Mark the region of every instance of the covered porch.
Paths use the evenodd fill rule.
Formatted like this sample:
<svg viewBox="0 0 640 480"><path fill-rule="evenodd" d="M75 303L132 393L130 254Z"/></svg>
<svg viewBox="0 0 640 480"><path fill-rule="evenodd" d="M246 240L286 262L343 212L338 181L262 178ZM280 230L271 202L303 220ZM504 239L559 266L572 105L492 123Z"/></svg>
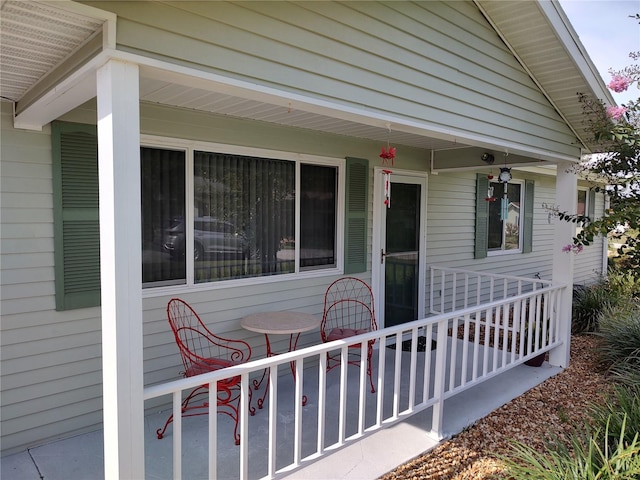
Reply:
<svg viewBox="0 0 640 480"><path fill-rule="evenodd" d="M456 291L485 291L485 300L473 306L431 316L408 325L385 329L359 338L377 338L373 359L376 393L370 393L364 367L347 366L325 373L326 352L340 349L345 356L348 345L344 340L311 347L218 372L145 389L147 401L172 394L178 406L184 392L205 380L213 382L231 374L242 374L243 388L240 447L233 444L233 421L223 414L182 418L173 424L162 441L155 436L171 411L148 409L144 423L145 477L150 478L375 478L437 445L441 439L450 437L507 402L562 370L546 362L539 368L527 366L523 362L562 343L557 337L559 293L564 288L516 277L482 276L470 272L432 269L432 284L440 288L443 282L449 285L449 306L455 305ZM3 460L3 473L15 478L81 479L104 478L103 431L99 431L44 445ZM254 377L270 366L272 386L263 409L249 416L246 394ZM537 327L550 333L539 342L529 334ZM294 361L299 382L293 381L288 362ZM309 400L303 408L302 394Z"/></svg>
<svg viewBox="0 0 640 480"><path fill-rule="evenodd" d="M450 168L472 169L486 149L509 153L511 166L529 167L542 164L557 165L556 202L570 211L576 204L576 177L568 170L578 153L549 153L490 138L463 137L458 130L443 131L427 123L410 120L397 113L377 112L290 92L118 49L115 39L115 15L104 15L94 51L51 85L40 85L15 106L14 128L38 130L96 98L96 115L86 121L97 123L99 143L102 368L104 431L94 437L74 437L83 444L73 450L92 444L86 439L97 438L96 449L86 453L96 477L149 478L255 478L293 475L325 476L329 464L345 475L357 476L353 466L332 460L344 454L351 460L357 456L342 452L387 433L398 432L403 439L399 455L407 455L407 429L417 432L415 455L543 379L539 372L551 374L569 363L568 329L573 258L560 252L574 229L569 223L554 230L552 284L504 276L432 269L430 280L419 286L429 298L430 313L413 322L361 336L362 345L375 339L374 373L377 393L368 393L365 368L346 367L324 374L327 351L346 351L353 340L313 346L201 377L145 387L143 346L140 232L140 163L141 135L157 135L173 128L167 118L162 125L141 117L141 104L149 111L166 107L198 110L191 116L215 114L327 134L338 134L352 142L390 142L433 154L422 168L435 174L451 161L444 153L456 147L469 161ZM165 440L157 440L154 433L168 413L149 416L155 405L179 404L184 391L204 382L214 383L230 375L242 375L243 395L241 445L234 446L225 416L212 415L176 421ZM264 409L249 417L247 405L251 379L270 367L273 387ZM523 362L542 352L550 352L550 363L556 367L536 370L532 385ZM51 445L30 450L36 462L57 456L46 452ZM531 333L533 324L550 332L540 344ZM245 131L226 132L228 143L242 143ZM380 474L407 459L389 459L394 465L380 465L380 473L362 472L364 477ZM478 401L478 390L495 381L486 400ZM364 259L376 269L375 243ZM295 362L298 383L292 383L289 362ZM497 393L508 384L515 388L503 397ZM428 347L423 353L417 347L420 336ZM409 352L400 348L407 339L412 341ZM59 457L64 468L74 465L64 457ZM300 406L303 394L311 400L305 407ZM207 137L211 132L198 131L194 137ZM393 440L382 440L386 453ZM296 152L304 149L294 144L288 147ZM361 466L376 464L363 458ZM74 478L63 470L60 478ZM97 14L82 7L82 14ZM368 278L378 271L362 273Z"/></svg>
<svg viewBox="0 0 640 480"><path fill-rule="evenodd" d="M562 369L546 363L538 369L522 363L563 344L560 334L561 292L567 288L547 281L432 267L430 282L434 314L423 320L358 336L363 344L360 368L343 362L341 368L326 373L326 353L339 351L344 358L352 341L341 340L255 361L209 374L145 388L147 404L159 398L173 398L175 421L164 439L158 440L155 433L172 411L148 409L144 424L145 478L286 478L290 473L293 478L374 478L426 451ZM38 447L7 460L2 469L16 468L25 479L35 466L47 478L102 478L102 431ZM206 381L211 383L237 374L242 376L240 446L233 445L233 423L225 414L180 418L179 410L184 393ZM249 390L254 388L252 380L269 367L271 386L263 409L249 416ZM376 392L371 394L366 373L366 340L377 340L373 360ZM442 301L433 301L436 291L447 292ZM293 361L298 381L294 381L289 367ZM309 400L302 406L303 394Z"/></svg>

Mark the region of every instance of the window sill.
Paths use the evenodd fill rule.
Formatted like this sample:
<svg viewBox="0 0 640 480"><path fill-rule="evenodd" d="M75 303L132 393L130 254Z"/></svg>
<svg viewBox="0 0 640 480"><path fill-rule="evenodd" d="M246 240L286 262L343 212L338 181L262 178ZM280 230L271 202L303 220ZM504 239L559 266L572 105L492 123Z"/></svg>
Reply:
<svg viewBox="0 0 640 480"><path fill-rule="evenodd" d="M297 281L301 279L341 275L343 273L342 269L334 268L312 270L296 273L269 276L253 277L249 278L206 283L175 285L160 287L150 287L142 290L142 298L151 298L200 292L236 288L244 288L257 286L263 284L292 281Z"/></svg>
<svg viewBox="0 0 640 480"><path fill-rule="evenodd" d="M521 254L523 250L519 249L517 250L498 250L488 251L487 253L487 257L515 255L516 254Z"/></svg>

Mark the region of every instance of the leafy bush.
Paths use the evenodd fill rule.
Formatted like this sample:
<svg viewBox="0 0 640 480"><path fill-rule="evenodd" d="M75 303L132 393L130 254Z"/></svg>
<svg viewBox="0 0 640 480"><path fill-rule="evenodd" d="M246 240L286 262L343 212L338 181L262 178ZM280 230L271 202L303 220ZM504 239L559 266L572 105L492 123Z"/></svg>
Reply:
<svg viewBox="0 0 640 480"><path fill-rule="evenodd" d="M572 333L575 334L589 332L594 332L598 330L598 319L602 311L615 305L619 296L611 292L605 282L600 282L594 285L574 289L572 309Z"/></svg>
<svg viewBox="0 0 640 480"><path fill-rule="evenodd" d="M600 339L598 350L602 360L607 366L615 372L619 370L626 371L629 367L640 369L640 306L637 301L629 299L625 301L620 301L614 306L608 306L598 317L599 330L598 335Z"/></svg>
<svg viewBox="0 0 640 480"><path fill-rule="evenodd" d="M640 276L631 271L614 268L609 270L608 276L606 281L608 290L618 296L628 298L640 299Z"/></svg>
<svg viewBox="0 0 640 480"><path fill-rule="evenodd" d="M560 442L544 452L539 452L533 448L516 442L513 447L515 453L509 458L502 458L507 467L507 474L516 480L524 479L557 480L578 479L583 480L636 479L640 478L640 443L639 434L626 425L624 418L621 427L621 436L615 441L609 434L609 421L604 431L598 430L587 436L576 433L571 437L571 450ZM629 434L633 435L631 442L626 442L625 439Z"/></svg>
<svg viewBox="0 0 640 480"><path fill-rule="evenodd" d="M617 385L614 391L614 395L609 398L602 404L593 405L590 415L595 428L599 431L604 431L607 433L609 442L614 442L622 438L627 445L632 443L634 437L640 430L640 383L633 385ZM600 448L604 449L606 444L601 441Z"/></svg>
<svg viewBox="0 0 640 480"><path fill-rule="evenodd" d="M626 361L618 364L610 369L613 376L614 381L618 384L631 387L636 387L640 385L640 370L638 366L640 363L640 357L632 357Z"/></svg>

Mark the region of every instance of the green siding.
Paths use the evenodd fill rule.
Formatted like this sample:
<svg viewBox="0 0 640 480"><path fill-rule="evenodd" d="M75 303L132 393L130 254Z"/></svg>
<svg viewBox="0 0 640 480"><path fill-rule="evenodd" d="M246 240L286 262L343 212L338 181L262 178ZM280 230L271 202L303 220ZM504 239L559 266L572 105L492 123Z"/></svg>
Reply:
<svg viewBox="0 0 640 480"><path fill-rule="evenodd" d="M240 80L381 115L391 115L408 122L419 122L427 129L452 132L459 139L485 137L489 140L562 155L579 156L573 134L471 1L449 2L165 2L117 2L97 1L89 4L118 14L118 48Z"/></svg>
<svg viewBox="0 0 640 480"><path fill-rule="evenodd" d="M63 310L100 305L99 201L98 192L97 135L95 126L57 122L53 122L52 127L54 213L54 234L56 297L56 310Z"/></svg>

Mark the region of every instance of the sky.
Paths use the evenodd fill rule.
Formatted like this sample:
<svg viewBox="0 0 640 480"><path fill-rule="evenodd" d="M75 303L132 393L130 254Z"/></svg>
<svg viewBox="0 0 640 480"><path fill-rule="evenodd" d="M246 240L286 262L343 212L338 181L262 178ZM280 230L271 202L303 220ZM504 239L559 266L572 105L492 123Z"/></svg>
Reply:
<svg viewBox="0 0 640 480"><path fill-rule="evenodd" d="M625 67L640 64L629 57L629 53L633 51L640 51L640 24L629 16L640 12L640 0L560 0L560 3L581 41L606 84L612 79L608 69L620 70ZM613 97L618 104L623 104L629 100L637 100L640 96L640 91L635 84L625 92L620 94L612 92Z"/></svg>

